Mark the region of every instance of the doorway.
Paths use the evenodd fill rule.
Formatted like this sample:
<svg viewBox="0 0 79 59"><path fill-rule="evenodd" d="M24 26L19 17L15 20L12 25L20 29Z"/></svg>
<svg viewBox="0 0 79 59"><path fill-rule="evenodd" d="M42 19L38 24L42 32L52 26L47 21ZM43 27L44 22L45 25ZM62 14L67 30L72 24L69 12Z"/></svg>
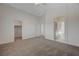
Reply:
<svg viewBox="0 0 79 59"><path fill-rule="evenodd" d="M64 17L62 16L57 16L59 17L55 17L54 20L54 39L57 41L64 41L65 39L65 35L63 34L65 34L64 30L65 32L65 27L64 23L65 25L64 21Z"/></svg>
<svg viewBox="0 0 79 59"><path fill-rule="evenodd" d="M14 30L14 40L17 41L22 40L22 22L17 20L15 21Z"/></svg>

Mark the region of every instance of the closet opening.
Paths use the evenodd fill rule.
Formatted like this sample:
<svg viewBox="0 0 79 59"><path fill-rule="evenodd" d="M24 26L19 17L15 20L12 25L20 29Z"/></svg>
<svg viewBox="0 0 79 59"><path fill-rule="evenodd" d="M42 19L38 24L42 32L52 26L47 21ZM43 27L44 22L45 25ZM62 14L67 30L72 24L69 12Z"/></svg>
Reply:
<svg viewBox="0 0 79 59"><path fill-rule="evenodd" d="M14 30L14 39L15 41L22 40L22 21L16 20L15 19Z"/></svg>

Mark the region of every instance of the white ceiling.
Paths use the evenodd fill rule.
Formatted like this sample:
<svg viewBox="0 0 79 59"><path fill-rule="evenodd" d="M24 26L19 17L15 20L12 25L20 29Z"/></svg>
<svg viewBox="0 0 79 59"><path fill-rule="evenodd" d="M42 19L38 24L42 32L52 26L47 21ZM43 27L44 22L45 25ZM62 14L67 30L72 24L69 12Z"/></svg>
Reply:
<svg viewBox="0 0 79 59"><path fill-rule="evenodd" d="M39 16L43 15L46 9L45 6L46 8L46 4L40 4L28 3L10 3L6 4L11 6L19 9L29 13L33 15Z"/></svg>
<svg viewBox="0 0 79 59"><path fill-rule="evenodd" d="M44 14L46 12L47 8L52 7L65 5L67 4L59 3L42 3L38 4L32 3L9 3L6 5L9 5L13 7L17 8L24 11L36 16L40 16Z"/></svg>

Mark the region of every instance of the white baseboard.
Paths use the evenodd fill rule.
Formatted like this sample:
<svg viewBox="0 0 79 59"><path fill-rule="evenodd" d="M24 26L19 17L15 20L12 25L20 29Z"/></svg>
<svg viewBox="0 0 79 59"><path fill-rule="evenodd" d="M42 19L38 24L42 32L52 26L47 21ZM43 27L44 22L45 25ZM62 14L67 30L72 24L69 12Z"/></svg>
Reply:
<svg viewBox="0 0 79 59"><path fill-rule="evenodd" d="M45 37L45 39L51 40L62 43L74 46L79 47L79 44L75 44L65 41L57 41L53 39L50 39Z"/></svg>
<svg viewBox="0 0 79 59"><path fill-rule="evenodd" d="M14 42L14 40L10 40L8 41L0 42L0 45L9 43Z"/></svg>
<svg viewBox="0 0 79 59"><path fill-rule="evenodd" d="M73 46L79 47L79 44L73 44L69 42L66 42L66 41L57 41L57 42L64 43L64 44L72 45ZM56 41L56 40L55 40Z"/></svg>

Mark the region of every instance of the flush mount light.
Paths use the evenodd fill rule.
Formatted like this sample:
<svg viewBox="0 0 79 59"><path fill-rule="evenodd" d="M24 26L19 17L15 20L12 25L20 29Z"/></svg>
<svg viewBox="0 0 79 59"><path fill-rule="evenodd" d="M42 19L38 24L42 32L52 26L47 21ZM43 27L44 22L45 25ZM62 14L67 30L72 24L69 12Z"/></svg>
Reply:
<svg viewBox="0 0 79 59"><path fill-rule="evenodd" d="M46 3L35 3L36 6L42 5L46 5Z"/></svg>
<svg viewBox="0 0 79 59"><path fill-rule="evenodd" d="M43 3L35 3L34 2L35 6L39 6Z"/></svg>
<svg viewBox="0 0 79 59"><path fill-rule="evenodd" d="M35 5L38 5L42 3L40 3L35 3Z"/></svg>

